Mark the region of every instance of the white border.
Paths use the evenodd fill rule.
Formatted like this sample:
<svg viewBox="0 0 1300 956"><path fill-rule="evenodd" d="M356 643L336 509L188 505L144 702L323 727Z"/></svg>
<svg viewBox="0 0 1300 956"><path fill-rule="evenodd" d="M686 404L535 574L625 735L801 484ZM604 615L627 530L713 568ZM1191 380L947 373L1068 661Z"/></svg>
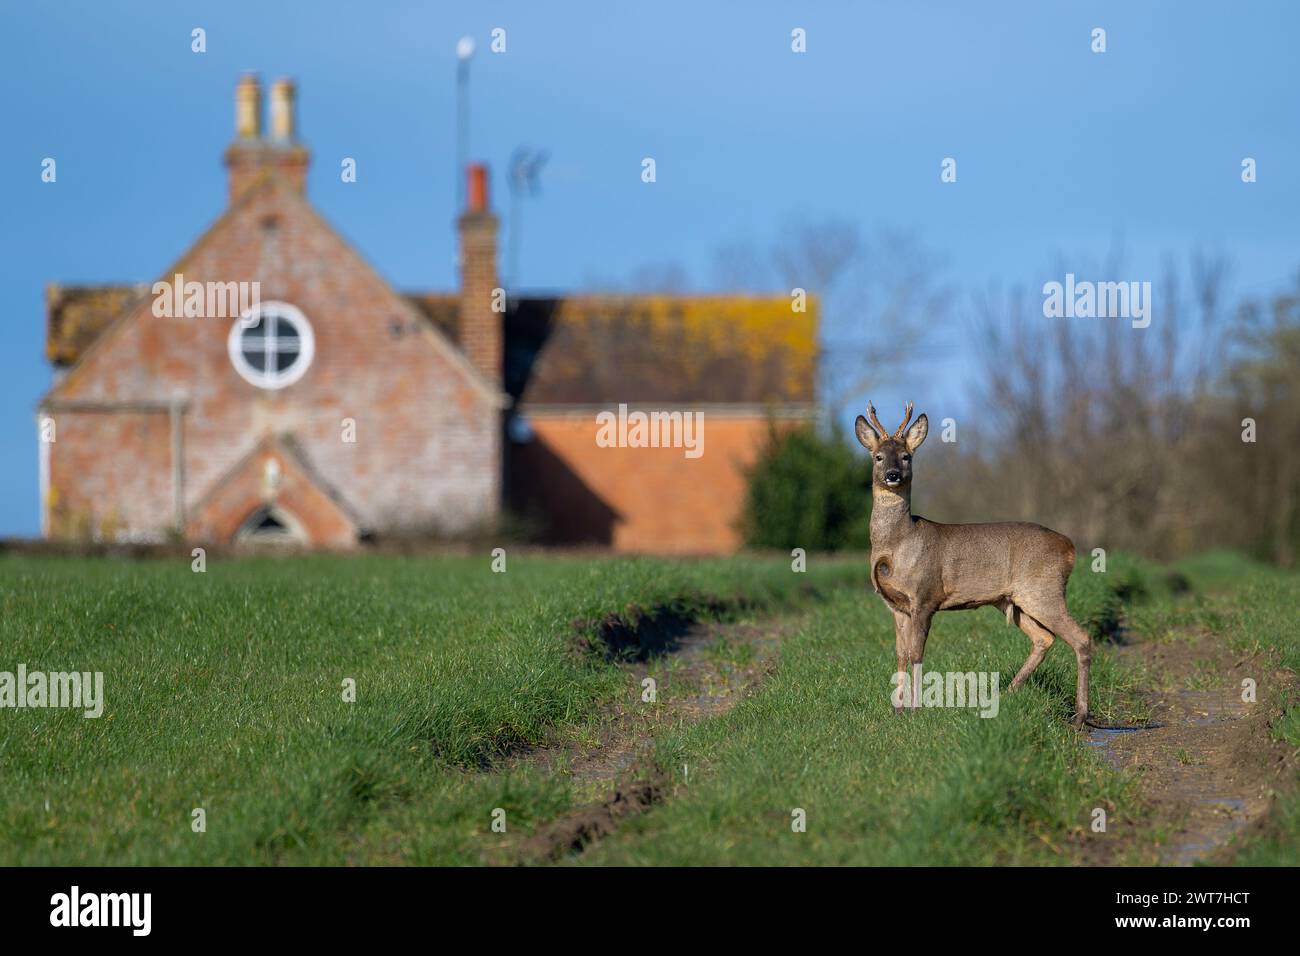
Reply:
<svg viewBox="0 0 1300 956"><path fill-rule="evenodd" d="M312 364L315 349L314 334L311 324L300 310L294 306L280 301L265 301L251 307L232 324L227 343L229 357L239 375L245 380L256 387L268 390L277 390L293 384L302 378ZM263 313L276 315L287 320L298 331L300 346L297 361L284 372L266 372L255 369L244 358L241 346L241 334L245 329L255 326Z"/></svg>

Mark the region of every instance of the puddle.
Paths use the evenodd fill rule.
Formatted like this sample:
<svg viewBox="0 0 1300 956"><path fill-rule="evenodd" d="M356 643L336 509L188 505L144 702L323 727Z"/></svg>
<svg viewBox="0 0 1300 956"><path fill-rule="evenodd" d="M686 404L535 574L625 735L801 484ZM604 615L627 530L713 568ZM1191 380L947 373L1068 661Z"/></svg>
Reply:
<svg viewBox="0 0 1300 956"><path fill-rule="evenodd" d="M1189 723L1195 726L1213 726L1226 722L1244 719L1247 715L1247 706L1234 692L1222 690L1200 691L1185 690L1178 693L1178 699L1187 712Z"/></svg>
<svg viewBox="0 0 1300 956"><path fill-rule="evenodd" d="M1089 745L1101 747L1109 746L1114 739L1123 735L1154 729L1160 725L1149 725L1145 726L1132 726L1097 728L1091 729L1088 741Z"/></svg>
<svg viewBox="0 0 1300 956"><path fill-rule="evenodd" d="M1249 821L1246 802L1242 799L1231 797L1212 797L1195 800L1195 806L1208 809L1214 814L1211 820L1204 822L1195 836L1172 844L1164 853L1164 862L1178 866L1191 866L1203 857L1228 843L1235 834L1246 826Z"/></svg>
<svg viewBox="0 0 1300 956"><path fill-rule="evenodd" d="M1157 729L1162 725L1156 723L1139 726L1119 726L1090 729L1087 742L1091 746L1097 748L1111 765L1118 769L1122 767L1122 761L1119 754L1112 748L1115 742L1132 734Z"/></svg>
<svg viewBox="0 0 1300 956"><path fill-rule="evenodd" d="M1246 804L1245 800L1237 798L1217 798L1200 801L1203 805L1216 806L1223 806L1234 812L1244 812L1246 808Z"/></svg>

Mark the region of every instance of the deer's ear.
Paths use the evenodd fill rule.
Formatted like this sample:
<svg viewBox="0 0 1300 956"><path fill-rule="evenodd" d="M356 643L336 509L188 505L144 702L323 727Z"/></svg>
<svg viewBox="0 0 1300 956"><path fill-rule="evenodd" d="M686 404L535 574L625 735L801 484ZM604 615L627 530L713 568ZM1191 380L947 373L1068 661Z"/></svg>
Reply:
<svg viewBox="0 0 1300 956"><path fill-rule="evenodd" d="M880 439L863 416L859 415L856 419L855 424L855 432L858 439L861 444L870 451L874 452L880 443Z"/></svg>
<svg viewBox="0 0 1300 956"><path fill-rule="evenodd" d="M915 452L920 446L928 435L928 420L926 414L921 414L907 431L904 437L904 442L910 452Z"/></svg>

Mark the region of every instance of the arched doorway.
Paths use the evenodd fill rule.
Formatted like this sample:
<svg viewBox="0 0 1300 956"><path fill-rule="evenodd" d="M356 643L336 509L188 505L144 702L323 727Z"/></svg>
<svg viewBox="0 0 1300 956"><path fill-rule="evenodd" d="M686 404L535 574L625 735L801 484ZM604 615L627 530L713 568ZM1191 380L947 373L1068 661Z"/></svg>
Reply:
<svg viewBox="0 0 1300 956"><path fill-rule="evenodd" d="M298 545L308 543L300 523L288 512L274 505L267 504L255 509L240 526L234 537L234 543L254 545Z"/></svg>

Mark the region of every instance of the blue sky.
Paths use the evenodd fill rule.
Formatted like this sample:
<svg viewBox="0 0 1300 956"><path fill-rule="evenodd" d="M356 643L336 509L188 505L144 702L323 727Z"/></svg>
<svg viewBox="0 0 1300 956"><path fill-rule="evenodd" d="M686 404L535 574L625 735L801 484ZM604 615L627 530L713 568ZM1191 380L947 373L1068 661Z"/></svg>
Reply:
<svg viewBox="0 0 1300 956"><path fill-rule="evenodd" d="M695 283L706 285L717 245L743 237L769 242L791 218L851 217L868 232L883 227L906 229L946 262L943 278L963 294L996 281L1034 285L1059 276L1061 257L1100 260L1121 236L1130 278L1157 278L1161 258L1203 247L1232 257L1235 290L1259 294L1283 285L1300 264L1294 217L1300 198L1300 123L1295 122L1300 4L1171 2L1005 3L534 2L476 3L58 2L6 5L0 24L0 220L5 246L0 261L0 535L35 534L38 528L35 405L51 378L42 354L45 283L152 281L220 214L226 193L220 154L232 137L234 84L241 70L298 80L300 135L314 152L308 194L334 225L398 288L453 288L455 41L474 35L470 155L492 165L495 205L505 206L505 162L521 143L550 151L541 195L527 204L520 277L527 288L564 290L599 276L624 277L646 263L679 262ZM958 359L922 397L941 418L960 397L965 365ZM888 383L876 397L881 408L902 404L904 383ZM508 31L505 55L486 50L494 26ZM358 183L339 182L341 158L357 159ZM958 183L939 182L940 161L958 160ZM1259 182L1239 181L1244 156L1258 160ZM42 158L57 159L58 182L41 183ZM793 27L807 30L807 54L789 50ZM640 182L644 156L656 158L658 182ZM1107 30L1107 53L1090 52L1090 31ZM207 53L191 53L190 30L207 31Z"/></svg>

